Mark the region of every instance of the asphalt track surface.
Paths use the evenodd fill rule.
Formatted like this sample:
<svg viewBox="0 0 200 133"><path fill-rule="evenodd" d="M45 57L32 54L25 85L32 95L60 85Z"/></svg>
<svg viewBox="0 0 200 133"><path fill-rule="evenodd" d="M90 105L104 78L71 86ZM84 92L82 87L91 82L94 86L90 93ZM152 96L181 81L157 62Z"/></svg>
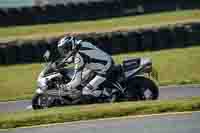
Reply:
<svg viewBox="0 0 200 133"><path fill-rule="evenodd" d="M55 125L44 126L40 127L24 128L13 129L6 131L2 131L2 133L199 133L200 131L200 112L194 112L192 113L181 114L167 115L162 115L150 116L138 118L133 118L129 117L125 118L110 119L100 120L96 120L83 122L67 123Z"/></svg>
<svg viewBox="0 0 200 133"><path fill-rule="evenodd" d="M200 96L200 85L187 85L185 86L174 86L162 87L161 86L159 99L165 100L168 99L173 99L184 98L191 97ZM23 101L4 102L0 102L0 112L16 112L26 110L27 110L29 106L30 108L31 102L30 100L25 100Z"/></svg>

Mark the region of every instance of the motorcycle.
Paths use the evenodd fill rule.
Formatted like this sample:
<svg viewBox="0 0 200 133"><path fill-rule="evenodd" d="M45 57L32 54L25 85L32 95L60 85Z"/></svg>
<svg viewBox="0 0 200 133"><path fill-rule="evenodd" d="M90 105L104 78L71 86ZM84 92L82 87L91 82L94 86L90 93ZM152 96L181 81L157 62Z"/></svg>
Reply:
<svg viewBox="0 0 200 133"><path fill-rule="evenodd" d="M47 50L44 55L44 57L46 64L44 68L39 75L37 81L38 82L36 92L32 99L32 105L33 109L40 109L52 107L56 106L71 105L94 103L116 102L121 101L127 101L150 100L154 100L158 99L159 93L159 89L153 78L156 78L154 71L153 72L152 62L150 58L132 58L124 60L122 64L118 64L113 66L111 71L108 75L107 80L101 85L99 87L94 93L98 95L97 97L93 97L89 100L85 100L85 99L82 95L82 90L85 85L95 76L95 72L86 72L89 70L83 70L84 76L81 83L77 88L73 89L66 89L66 85L73 79L73 67L67 66L60 69L56 69L52 66L55 62L59 62L59 59L55 61L50 59L51 52Z"/></svg>

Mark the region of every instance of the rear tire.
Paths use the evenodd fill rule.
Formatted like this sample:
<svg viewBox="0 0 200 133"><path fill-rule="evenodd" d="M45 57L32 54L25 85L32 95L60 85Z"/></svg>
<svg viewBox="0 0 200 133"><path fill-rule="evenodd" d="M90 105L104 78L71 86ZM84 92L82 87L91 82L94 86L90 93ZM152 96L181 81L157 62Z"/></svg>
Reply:
<svg viewBox="0 0 200 133"><path fill-rule="evenodd" d="M113 93L109 99L108 102L110 103L114 103L118 101L119 94L117 93Z"/></svg>
<svg viewBox="0 0 200 133"><path fill-rule="evenodd" d="M157 85L150 79L145 77L136 77L128 81L128 90L127 88L128 98L130 100L154 100L158 99L159 93L159 89Z"/></svg>

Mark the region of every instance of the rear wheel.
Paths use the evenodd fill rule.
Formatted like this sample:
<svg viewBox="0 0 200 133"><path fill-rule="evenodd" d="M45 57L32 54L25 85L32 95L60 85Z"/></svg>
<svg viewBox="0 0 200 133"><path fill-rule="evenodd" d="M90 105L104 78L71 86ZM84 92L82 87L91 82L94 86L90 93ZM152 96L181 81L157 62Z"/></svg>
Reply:
<svg viewBox="0 0 200 133"><path fill-rule="evenodd" d="M118 93L115 93L111 94L112 95L108 98L107 102L112 103L119 101L118 100L119 94Z"/></svg>
<svg viewBox="0 0 200 133"><path fill-rule="evenodd" d="M157 85L152 80L145 77L136 77L132 79L128 82L128 87L127 91L128 99L131 100L154 100L158 99L159 94L159 90Z"/></svg>

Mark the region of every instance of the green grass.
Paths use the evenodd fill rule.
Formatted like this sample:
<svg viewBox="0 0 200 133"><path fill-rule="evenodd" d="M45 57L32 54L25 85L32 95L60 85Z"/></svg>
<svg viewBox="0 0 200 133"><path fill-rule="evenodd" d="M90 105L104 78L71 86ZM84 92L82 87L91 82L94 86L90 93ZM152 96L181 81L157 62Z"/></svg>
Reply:
<svg viewBox="0 0 200 133"><path fill-rule="evenodd" d="M26 126L30 126L43 124L56 123L67 122L83 120L95 119L99 118L120 117L120 116L151 114L169 112L174 112L191 111L200 110L200 98L196 97L196 98L185 99L173 100L158 101L140 102L129 102L110 104L89 105L81 106L64 107L58 108L54 108L43 110L35 111L31 111L12 113L1 113L0 116L0 128L4 129L9 128L13 128Z"/></svg>
<svg viewBox="0 0 200 133"><path fill-rule="evenodd" d="M157 69L159 76L159 85L181 84L185 84L200 83L200 46L196 46L198 47L194 47L178 49L165 50L153 52L130 53L115 56L114 58L117 63L120 63L124 58L129 57L135 57L139 56L146 57L152 57L154 67ZM39 73L42 69L42 64L28 64L24 65L18 65L4 66L0 66L0 101L4 101L11 100L31 98L34 93L36 86L36 80Z"/></svg>
<svg viewBox="0 0 200 133"><path fill-rule="evenodd" d="M121 62L124 58L129 57L143 56L152 58L153 64L153 65L158 72L159 76L159 83L160 85L179 84L185 84L200 83L200 74L199 76L200 70L200 47L199 46L195 47L166 50L163 50L155 52L151 52L133 53L119 55L115 57L116 62Z"/></svg>
<svg viewBox="0 0 200 133"><path fill-rule="evenodd" d="M36 88L36 83L37 77L42 68L41 64L30 64L28 65L23 65L5 66L1 66L0 69L0 74L1 72L0 79L0 101L8 100L25 99L30 98L33 94L35 86Z"/></svg>
<svg viewBox="0 0 200 133"><path fill-rule="evenodd" d="M48 37L53 36L59 36L65 34L63 33L68 33L97 32L102 32L114 30L128 29L132 29L140 27L146 27L159 26L169 24L181 23L186 22L196 21L200 21L200 10L187 10L185 11L181 11L167 12L136 16L123 17L108 19L92 21L70 22L60 23L56 24L52 24L28 26L21 26L4 28L0 27L0 39L1 41L5 41L19 39L31 39Z"/></svg>

